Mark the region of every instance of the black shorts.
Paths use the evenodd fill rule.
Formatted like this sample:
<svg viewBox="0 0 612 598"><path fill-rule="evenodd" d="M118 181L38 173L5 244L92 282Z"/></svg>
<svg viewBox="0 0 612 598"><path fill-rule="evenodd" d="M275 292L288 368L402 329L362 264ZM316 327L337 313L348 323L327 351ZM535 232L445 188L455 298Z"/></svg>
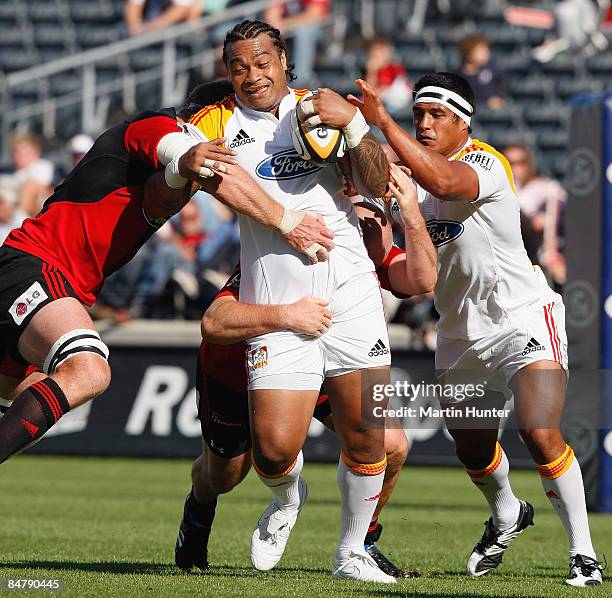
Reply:
<svg viewBox="0 0 612 598"><path fill-rule="evenodd" d="M58 269L36 257L8 246L0 246L0 365L8 355L15 361L26 364L18 352L17 345L20 336L35 313L50 302L63 297L76 297L74 290Z"/></svg>
<svg viewBox="0 0 612 598"><path fill-rule="evenodd" d="M251 441L248 402L248 394L239 392L212 378L204 372L198 363L197 388L199 396L198 415L201 423L202 437L211 451L217 456L229 459L245 453L251 448ZM323 400L316 406L313 416L323 423L326 418L332 413L328 400Z"/></svg>

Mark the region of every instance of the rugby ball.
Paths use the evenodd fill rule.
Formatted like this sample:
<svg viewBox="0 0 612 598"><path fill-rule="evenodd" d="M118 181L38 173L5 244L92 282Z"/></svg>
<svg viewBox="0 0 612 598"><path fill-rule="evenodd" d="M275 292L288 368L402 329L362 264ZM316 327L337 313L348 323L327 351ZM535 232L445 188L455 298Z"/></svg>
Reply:
<svg viewBox="0 0 612 598"><path fill-rule="evenodd" d="M300 157L315 164L322 165L334 164L343 156L346 150L346 145L344 135L341 129L332 128L323 123L311 128L302 122L303 113L300 106L301 102L310 99L317 92L309 92L298 101L291 115L292 140L294 148Z"/></svg>

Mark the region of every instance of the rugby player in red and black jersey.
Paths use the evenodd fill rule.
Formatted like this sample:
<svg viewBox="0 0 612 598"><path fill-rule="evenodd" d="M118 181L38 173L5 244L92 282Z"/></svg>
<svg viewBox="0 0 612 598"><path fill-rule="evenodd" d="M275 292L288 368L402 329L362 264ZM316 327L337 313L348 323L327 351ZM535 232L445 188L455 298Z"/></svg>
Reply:
<svg viewBox="0 0 612 598"><path fill-rule="evenodd" d="M256 334L287 329L311 336L321 336L331 324L331 314L324 299L305 297L291 305L252 305L239 303L240 269L238 265L205 314L202 321L202 333L204 340L201 345L197 365L198 412L201 423L203 442L203 453L192 465L192 489L185 501L183 516L175 549L175 561L180 568L188 570L194 567L206 569L208 565L207 547L219 495L229 492L244 479L251 467L251 442L245 357L246 345L243 341ZM391 495L408 452L408 443L402 428L385 430L385 450L388 462L381 494L365 540L365 548L384 572L395 577L409 575L383 555L375 544L382 532L382 525L378 521L379 514ZM328 398L323 389L316 404L313 416L333 431L333 418Z"/></svg>
<svg viewBox="0 0 612 598"><path fill-rule="evenodd" d="M179 211L199 185L236 211L244 213L264 225L278 230L293 247L313 259L325 258L327 250L332 248L331 236L320 218L296 212L290 213L268 195L234 162L233 151L223 148L223 139L204 144L191 130L181 127L174 110L143 113L106 131L45 204L40 214L11 233L0 250L0 397L16 397L0 422L0 463L40 439L66 412L104 392L110 382L107 350L84 307L94 303L106 277L127 262L166 219ZM200 88L204 101L190 96L190 104L205 105L208 101L206 86ZM41 371L22 383L29 363Z"/></svg>

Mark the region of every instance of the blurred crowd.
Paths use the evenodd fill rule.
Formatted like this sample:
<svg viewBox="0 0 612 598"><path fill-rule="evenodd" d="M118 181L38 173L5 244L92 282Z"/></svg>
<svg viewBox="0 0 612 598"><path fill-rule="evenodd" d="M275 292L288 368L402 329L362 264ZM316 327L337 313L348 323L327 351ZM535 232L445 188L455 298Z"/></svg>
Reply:
<svg viewBox="0 0 612 598"><path fill-rule="evenodd" d="M92 312L95 317L121 322L134 317L198 319L237 262L239 255L239 232L235 214L201 191L181 212L159 230L130 263L108 280ZM506 20L514 25L547 30L546 42L534 50L534 59L546 62L562 52L593 52L604 48L607 42L600 32L611 16L609 0L562 0L556 3L527 1L517 2L498 0L428 0L424 16L432 11L448 16L449 23L470 17L486 5L496 2L504 7ZM501 149L505 154L513 171L518 194L525 245L532 261L541 266L552 284L559 290L566 280L563 217L567 196L560 182L538 172L537 161L529 145L517 143ZM27 217L37 214L52 190L91 147L93 140L86 135L77 135L68 142L60 160L49 161L40 139L29 133L18 133L10 140L11 167L0 173L0 242ZM324 45L321 33L323 24L334 11L334 0L293 0L288 3L271 0L263 17L283 31L295 30L290 47L299 82L317 83L317 49ZM362 75L379 93L392 114L410 118L413 81L388 38L373 36L361 43L364 55ZM490 38L474 32L460 40L456 46L461 60L459 69L474 88L477 105L494 111L503 109L508 97L504 71L496 63ZM133 36L222 11L247 0L126 0L124 14L126 30ZM401 301L387 297L388 314L392 322L406 324L411 331L413 348L434 348L436 315L430 295ZM225 75L221 64L216 76Z"/></svg>

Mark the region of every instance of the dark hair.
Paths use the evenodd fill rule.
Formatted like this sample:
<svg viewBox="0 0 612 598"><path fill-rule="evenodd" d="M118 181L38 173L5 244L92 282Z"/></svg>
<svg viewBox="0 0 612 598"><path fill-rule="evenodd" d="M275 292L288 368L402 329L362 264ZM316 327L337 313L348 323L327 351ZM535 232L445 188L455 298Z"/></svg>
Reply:
<svg viewBox="0 0 612 598"><path fill-rule="evenodd" d="M458 94L472 106L474 113L476 108L474 94L471 86L465 78L458 74L450 72L437 72L425 75L416 82L413 93L415 94L421 89L428 86L437 86L454 92Z"/></svg>
<svg viewBox="0 0 612 598"><path fill-rule="evenodd" d="M203 107L214 104L221 101L225 97L234 93L233 85L227 80L223 79L205 83L201 83L194 87L187 97L183 106L177 114L181 119L186 121Z"/></svg>
<svg viewBox="0 0 612 598"><path fill-rule="evenodd" d="M468 60L471 54L475 48L481 45L485 45L490 48L491 42L486 36L476 33L467 36L460 41L458 48L464 63Z"/></svg>
<svg viewBox="0 0 612 598"><path fill-rule="evenodd" d="M266 34L270 37L278 51L279 57L283 52L288 56L287 42L280 36L280 31L269 24L265 22L257 20L244 20L227 33L223 46L223 61L228 67L228 47L234 42L254 39L261 34ZM292 72L295 65L287 63L287 70L286 72L288 81L293 81L296 77Z"/></svg>

